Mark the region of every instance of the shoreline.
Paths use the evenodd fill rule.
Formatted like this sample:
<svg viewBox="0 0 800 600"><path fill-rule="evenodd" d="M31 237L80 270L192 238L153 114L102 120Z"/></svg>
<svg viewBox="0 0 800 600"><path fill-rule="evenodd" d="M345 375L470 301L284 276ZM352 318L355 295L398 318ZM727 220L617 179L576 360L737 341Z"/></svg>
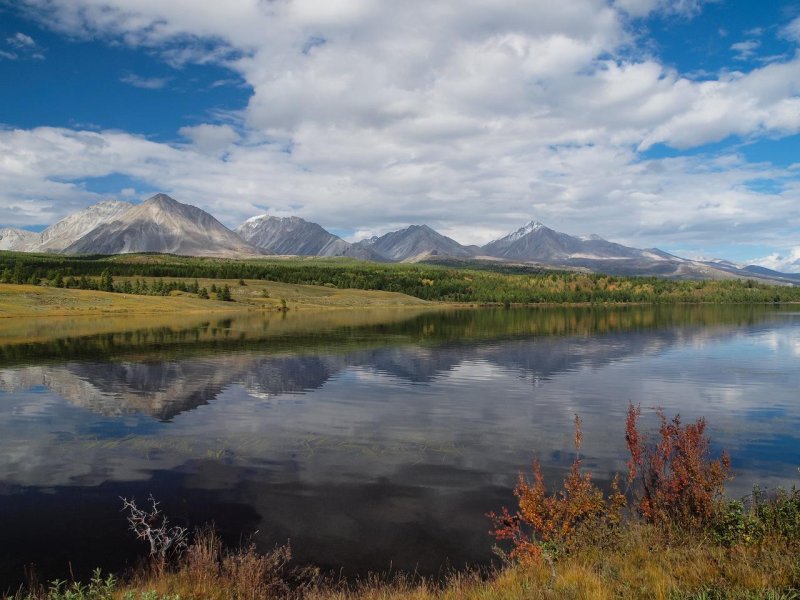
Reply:
<svg viewBox="0 0 800 600"><path fill-rule="evenodd" d="M630 301L614 302L545 302L523 303L479 302L448 302L424 300L397 292L354 289L333 289L322 286L283 283L261 280L246 283L246 296L236 287L231 286L233 302L198 298L192 294L182 293L160 296L61 288L22 284L0 284L0 321L19 318L144 316L149 315L176 314L201 316L205 314L284 313L281 303L285 299L287 311L318 311L384 308L471 309L492 308L614 308L654 306L800 306L799 301L767 302L713 302L709 301L639 302ZM262 289L278 290L263 298L255 295ZM232 280L218 280L221 285L231 285Z"/></svg>

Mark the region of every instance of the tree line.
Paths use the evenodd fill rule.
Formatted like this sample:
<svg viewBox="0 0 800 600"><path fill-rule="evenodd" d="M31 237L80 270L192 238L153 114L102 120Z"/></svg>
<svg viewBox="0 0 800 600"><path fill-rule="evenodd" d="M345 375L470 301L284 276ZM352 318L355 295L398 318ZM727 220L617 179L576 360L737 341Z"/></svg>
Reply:
<svg viewBox="0 0 800 600"><path fill-rule="evenodd" d="M294 284L324 285L329 287L400 292L425 300L470 303L512 304L565 303L755 303L800 301L800 287L769 285L752 280L679 280L656 277L630 277L578 272L541 270L536 268L516 267L512 270L504 266L475 268L424 264L388 264L336 259L259 259L245 260L181 257L165 255L87 256L77 257L0 252L0 282L21 283L159 295L167 295L175 290L200 295L218 295L219 290L204 290L185 280L209 279L226 280L266 280ZM114 284L113 277L141 279Z"/></svg>

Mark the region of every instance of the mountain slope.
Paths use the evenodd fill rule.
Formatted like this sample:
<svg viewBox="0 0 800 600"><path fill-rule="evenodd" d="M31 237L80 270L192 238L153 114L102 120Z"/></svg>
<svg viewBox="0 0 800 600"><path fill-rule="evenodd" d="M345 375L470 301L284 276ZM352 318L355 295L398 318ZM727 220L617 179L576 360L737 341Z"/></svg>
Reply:
<svg viewBox="0 0 800 600"><path fill-rule="evenodd" d="M661 256L607 241L597 236L591 236L587 238L579 238L555 231L536 221L532 221L523 227L503 238L493 241L482 248L486 255L514 260L546 262L563 261L574 259L631 259L647 257L653 260L664 259Z"/></svg>
<svg viewBox="0 0 800 600"><path fill-rule="evenodd" d="M404 229L359 242L353 245L358 247L371 250L388 260L402 262L413 262L432 257L444 257L467 258L475 256L477 249L463 246L454 240L440 234L426 225L413 225Z"/></svg>
<svg viewBox="0 0 800 600"><path fill-rule="evenodd" d="M26 251L37 246L40 239L40 234L26 230L10 228L0 228L0 250Z"/></svg>
<svg viewBox="0 0 800 600"><path fill-rule="evenodd" d="M350 245L339 237L328 232L318 224L306 221L298 217L278 217L267 215L261 215L247 220L235 230L244 240L261 249L271 254L288 255L332 256L343 256Z"/></svg>
<svg viewBox="0 0 800 600"><path fill-rule="evenodd" d="M127 202L111 200L95 204L68 216L47 228L42 233L35 251L52 252L61 252L98 226L113 221L131 209L134 205Z"/></svg>
<svg viewBox="0 0 800 600"><path fill-rule="evenodd" d="M199 208L181 203L164 194L157 194L140 205L134 206L112 221L97 226L64 250L68 254L115 254L145 252L154 252L196 256L209 256L220 257L262 254L258 249L244 241L235 233L224 226L212 216Z"/></svg>
<svg viewBox="0 0 800 600"><path fill-rule="evenodd" d="M270 254L333 257L340 256L382 262L384 258L369 248L351 244L324 229L319 225L294 216L290 217L277 217L266 215L260 215L247 220L234 230L245 240Z"/></svg>
<svg viewBox="0 0 800 600"><path fill-rule="evenodd" d="M483 246L481 250L487 256L509 261L530 262L564 268L581 268L595 272L619 275L658 276L688 279L756 278L773 283L791 283L791 278L783 278L762 273L749 272L725 261L707 262L684 259L657 249L638 249L611 242L594 235L581 238L555 231L536 221L532 221L509 235Z"/></svg>

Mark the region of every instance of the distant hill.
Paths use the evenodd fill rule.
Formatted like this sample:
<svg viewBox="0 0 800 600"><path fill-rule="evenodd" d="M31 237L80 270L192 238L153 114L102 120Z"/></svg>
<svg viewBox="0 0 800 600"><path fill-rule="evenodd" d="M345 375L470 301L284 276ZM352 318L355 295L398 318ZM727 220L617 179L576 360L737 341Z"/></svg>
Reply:
<svg viewBox="0 0 800 600"><path fill-rule="evenodd" d="M685 279L699 279L754 278L772 283L793 283L792 278L748 271L725 261L696 261L679 257L657 249L638 249L607 241L599 236L577 237L556 231L537 221L531 222L512 233L482 247L483 258L490 257L512 262L531 263L569 269L578 268L596 272L630 276L661 276Z"/></svg>
<svg viewBox="0 0 800 600"><path fill-rule="evenodd" d="M28 251L39 244L40 234L25 230L14 228L0 228L0 250L24 251Z"/></svg>
<svg viewBox="0 0 800 600"><path fill-rule="evenodd" d="M800 273L784 273L776 271L763 267L755 265L747 265L743 270L749 273L756 275L779 279L785 279L793 282L800 283Z"/></svg>
<svg viewBox="0 0 800 600"><path fill-rule="evenodd" d="M278 217L265 214L250 218L234 230L246 241L270 254L283 255L314 256L330 257L343 256L365 260L382 261L383 258L368 248L352 244L329 232L319 225L295 216L289 217Z"/></svg>
<svg viewBox="0 0 800 600"><path fill-rule="evenodd" d="M141 204L132 207L112 221L101 224L64 249L65 254L118 254L142 252L154 252L196 256L234 257L241 256L257 256L263 253L223 225L212 216L199 208L181 203L164 194L157 194Z"/></svg>
<svg viewBox="0 0 800 600"><path fill-rule="evenodd" d="M457 258L472 257L476 255L477 248L463 246L454 240L440 234L426 225L413 225L403 229L356 243L355 246L371 250L390 261L401 262L414 262L433 257L452 257Z"/></svg>
<svg viewBox="0 0 800 600"><path fill-rule="evenodd" d="M119 201L109 200L92 205L78 212L71 214L50 226L40 233L10 228L0 230L0 249L34 252L61 252L99 225L112 221L132 208L133 204Z"/></svg>
<svg viewBox="0 0 800 600"><path fill-rule="evenodd" d="M341 256L349 246L347 242L327 231L318 224L306 221L298 217L278 217L265 214L250 218L234 230L246 241L270 254L287 255Z"/></svg>
<svg viewBox="0 0 800 600"><path fill-rule="evenodd" d="M650 260L662 259L647 252L607 241L596 235L585 238L579 238L555 231L536 221L532 221L509 235L485 245L482 249L486 255L520 261L559 262L575 259L599 260L604 259L635 259L646 258Z"/></svg>

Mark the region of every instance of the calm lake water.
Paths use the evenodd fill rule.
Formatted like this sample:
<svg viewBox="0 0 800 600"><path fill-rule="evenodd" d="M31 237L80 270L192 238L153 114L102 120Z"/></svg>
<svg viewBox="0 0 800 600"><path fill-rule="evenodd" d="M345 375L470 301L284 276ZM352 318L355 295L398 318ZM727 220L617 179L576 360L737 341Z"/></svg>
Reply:
<svg viewBox="0 0 800 600"><path fill-rule="evenodd" d="M622 309L529 309L261 314L203 321L145 318L102 321L81 319L0 324L0 589L20 583L25 565L35 562L42 577L79 576L95 566L119 570L146 552L126 529L120 496L144 500L151 492L176 523L195 526L213 521L230 543L253 539L263 550L290 540L297 560L351 573L392 568L435 574L446 568L488 563L492 555L486 512L514 502L512 490L518 472L539 456L549 483L558 482L572 460L573 414L583 417L585 463L601 482L625 470L624 417L629 402L642 404L646 425L656 424L650 407L659 406L688 420L706 416L715 447L729 449L737 478L728 486L731 495L744 495L753 484L789 486L800 479L800 313L794 308L752 307L630 307Z"/></svg>

